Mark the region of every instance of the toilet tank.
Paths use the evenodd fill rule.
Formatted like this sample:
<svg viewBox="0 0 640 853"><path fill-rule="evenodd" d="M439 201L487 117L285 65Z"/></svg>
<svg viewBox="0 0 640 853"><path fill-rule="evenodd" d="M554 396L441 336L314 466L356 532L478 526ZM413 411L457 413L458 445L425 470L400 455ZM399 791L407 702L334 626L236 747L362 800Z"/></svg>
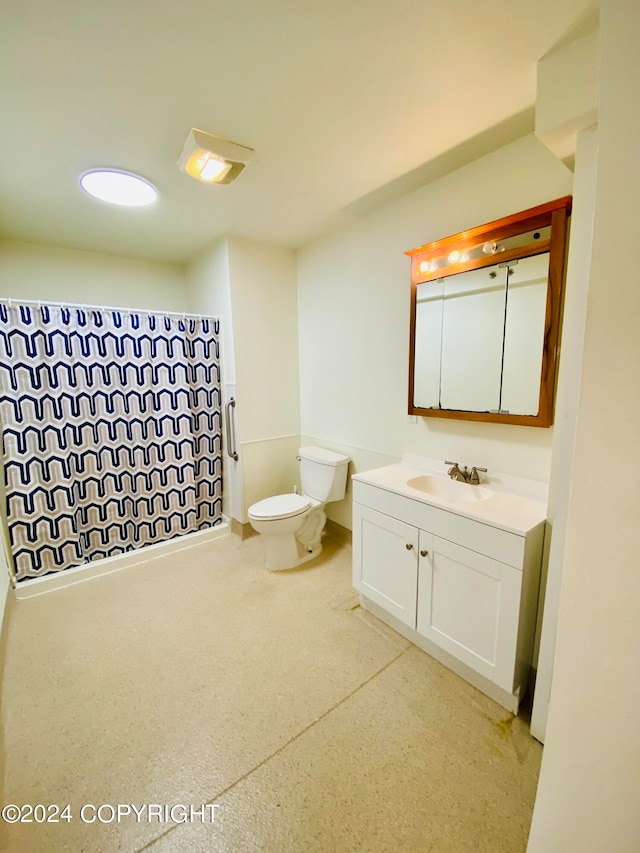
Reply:
<svg viewBox="0 0 640 853"><path fill-rule="evenodd" d="M326 449L314 446L300 448L299 452L302 492L306 495L324 503L339 500L345 497L349 458L345 456Z"/></svg>

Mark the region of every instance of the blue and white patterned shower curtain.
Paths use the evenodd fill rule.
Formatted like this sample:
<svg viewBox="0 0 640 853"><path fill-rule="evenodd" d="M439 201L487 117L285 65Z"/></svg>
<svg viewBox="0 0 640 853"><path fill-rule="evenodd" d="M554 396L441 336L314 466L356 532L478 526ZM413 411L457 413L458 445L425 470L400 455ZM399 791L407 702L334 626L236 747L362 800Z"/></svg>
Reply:
<svg viewBox="0 0 640 853"><path fill-rule="evenodd" d="M77 308L0 304L0 417L4 450L5 492L8 527L18 581L58 571L214 525L222 521L221 409L218 322L212 319L184 319L155 314Z"/></svg>

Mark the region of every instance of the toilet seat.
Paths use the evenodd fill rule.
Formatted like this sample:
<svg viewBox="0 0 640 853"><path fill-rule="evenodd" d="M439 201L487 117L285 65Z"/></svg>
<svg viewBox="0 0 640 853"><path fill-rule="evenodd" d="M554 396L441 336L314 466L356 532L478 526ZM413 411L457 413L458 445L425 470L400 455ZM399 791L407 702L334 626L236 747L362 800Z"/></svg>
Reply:
<svg viewBox="0 0 640 853"><path fill-rule="evenodd" d="M248 511L249 516L259 520L278 519L289 518L304 514L312 505L311 499L298 494L293 493L273 496L259 501L251 506Z"/></svg>

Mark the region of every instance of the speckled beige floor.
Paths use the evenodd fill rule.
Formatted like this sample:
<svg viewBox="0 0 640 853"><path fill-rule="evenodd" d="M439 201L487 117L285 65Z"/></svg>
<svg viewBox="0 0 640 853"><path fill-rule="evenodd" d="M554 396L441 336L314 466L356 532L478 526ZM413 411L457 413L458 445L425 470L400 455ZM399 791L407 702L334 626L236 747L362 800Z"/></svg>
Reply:
<svg viewBox="0 0 640 853"><path fill-rule="evenodd" d="M516 853L525 849L542 750L525 725L359 608L350 581L350 548L327 536L324 555L298 571L270 574L263 568L264 544L260 536L243 541L233 537L17 604L9 614L2 705L5 758L3 803L70 804L70 822L0 825L3 850L14 852L101 851L305 853L309 851L479 851ZM149 804L217 805L214 822L165 823L130 814L108 823L82 823L80 807L106 805L101 817L110 819L112 806Z"/></svg>

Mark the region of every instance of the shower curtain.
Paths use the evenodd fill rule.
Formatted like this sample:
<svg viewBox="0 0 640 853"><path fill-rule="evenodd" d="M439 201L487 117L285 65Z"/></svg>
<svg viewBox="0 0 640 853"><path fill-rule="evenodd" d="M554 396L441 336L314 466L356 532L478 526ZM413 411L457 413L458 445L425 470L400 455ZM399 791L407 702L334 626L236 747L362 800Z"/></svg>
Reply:
<svg viewBox="0 0 640 853"><path fill-rule="evenodd" d="M4 458L6 514L17 579L37 577L218 524L222 521L221 408L218 321L211 318L188 319L155 313L11 303L0 305L0 413Z"/></svg>

